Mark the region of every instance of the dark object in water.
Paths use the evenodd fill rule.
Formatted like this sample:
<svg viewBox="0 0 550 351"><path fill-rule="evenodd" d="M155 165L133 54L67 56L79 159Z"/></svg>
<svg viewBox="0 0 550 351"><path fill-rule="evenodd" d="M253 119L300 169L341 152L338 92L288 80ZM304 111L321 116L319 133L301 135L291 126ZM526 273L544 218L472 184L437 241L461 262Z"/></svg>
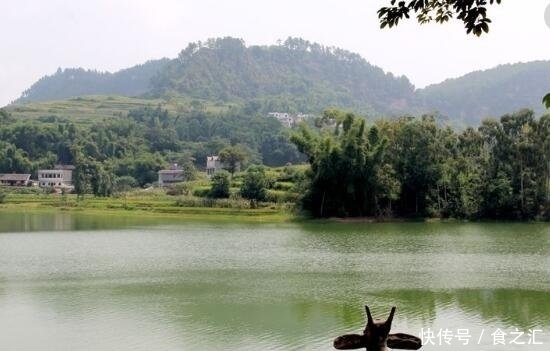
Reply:
<svg viewBox="0 0 550 351"><path fill-rule="evenodd" d="M333 343L334 348L341 350L345 350L356 349L366 347L366 340L364 335L354 334L345 334L347 335L342 335L336 338Z"/></svg>
<svg viewBox="0 0 550 351"><path fill-rule="evenodd" d="M418 350L422 347L422 343L421 339L415 336L403 333L397 333L395 334L389 334L387 341L387 346L392 349Z"/></svg>
<svg viewBox="0 0 550 351"><path fill-rule="evenodd" d="M374 320L371 315L368 306L365 306L367 317L367 323L363 335L355 334L348 334L340 336L335 339L333 344L334 348L341 350L346 350L364 348L368 351L385 351L388 347L394 349L418 350L422 345L421 339L415 336L403 333L389 334L396 307L392 307L389 317L386 321Z"/></svg>

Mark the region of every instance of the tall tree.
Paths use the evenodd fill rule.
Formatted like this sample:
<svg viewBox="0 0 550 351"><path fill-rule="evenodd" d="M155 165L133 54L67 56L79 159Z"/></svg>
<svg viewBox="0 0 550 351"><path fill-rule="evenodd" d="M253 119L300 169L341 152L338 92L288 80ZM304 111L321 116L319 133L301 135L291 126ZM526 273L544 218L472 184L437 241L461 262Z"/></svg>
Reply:
<svg viewBox="0 0 550 351"><path fill-rule="evenodd" d="M310 188L304 197L303 204L305 209L309 210L315 216L323 217L334 216L362 216L373 215L377 213L376 202L381 186L376 183L376 177L377 169L383 165L386 140L378 137L377 127L367 128L365 120L350 113L345 113L338 111L327 111L324 116L332 115L336 121L336 127L331 131L327 130L316 133L303 124L300 128L300 132L292 135L291 139L300 151L307 155L312 170L308 173L310 180Z"/></svg>
<svg viewBox="0 0 550 351"><path fill-rule="evenodd" d="M228 146L221 150L219 154L220 160L224 165L231 175L232 176L242 165L247 158L247 154L245 150L239 145L235 145L233 146Z"/></svg>

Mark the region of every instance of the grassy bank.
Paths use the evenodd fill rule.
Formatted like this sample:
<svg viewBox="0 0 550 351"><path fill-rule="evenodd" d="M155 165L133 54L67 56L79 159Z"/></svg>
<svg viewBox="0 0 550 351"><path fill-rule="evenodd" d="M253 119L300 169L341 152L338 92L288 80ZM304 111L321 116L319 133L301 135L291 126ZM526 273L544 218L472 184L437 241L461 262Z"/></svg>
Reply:
<svg viewBox="0 0 550 351"><path fill-rule="evenodd" d="M227 199L219 200L199 198L191 196L169 196L160 191L142 191L129 193L115 197L94 197L90 195L80 198L73 194L23 194L7 193L3 201L0 205L0 211L15 211L52 212L59 211L113 216L166 217L188 220L223 221L270 222L274 223L291 221L297 219L290 206L285 204L263 203L257 208L251 208L248 201L240 199Z"/></svg>

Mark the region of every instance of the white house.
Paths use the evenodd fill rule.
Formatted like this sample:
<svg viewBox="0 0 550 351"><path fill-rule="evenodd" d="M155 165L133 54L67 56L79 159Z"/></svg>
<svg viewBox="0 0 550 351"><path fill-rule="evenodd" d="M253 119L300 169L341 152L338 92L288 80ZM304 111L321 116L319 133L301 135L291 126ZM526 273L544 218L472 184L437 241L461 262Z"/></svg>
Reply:
<svg viewBox="0 0 550 351"><path fill-rule="evenodd" d="M299 122L310 117L309 115L305 114L299 113L296 115L284 112L269 112L268 115L270 117L276 118L279 122L285 126L285 127L290 128Z"/></svg>
<svg viewBox="0 0 550 351"><path fill-rule="evenodd" d="M213 174L223 169L222 164L220 159L218 155L214 155L212 156L207 156L206 169L207 174L210 178Z"/></svg>
<svg viewBox="0 0 550 351"><path fill-rule="evenodd" d="M176 164L174 164L168 169L158 171L158 183L159 187L166 187L171 185L177 183L185 181L184 170Z"/></svg>
<svg viewBox="0 0 550 351"><path fill-rule="evenodd" d="M72 189L75 187L73 185L72 174L75 167L71 165L55 165L53 169L46 169L38 170L38 186L45 188L55 188L60 189L64 188L68 189Z"/></svg>

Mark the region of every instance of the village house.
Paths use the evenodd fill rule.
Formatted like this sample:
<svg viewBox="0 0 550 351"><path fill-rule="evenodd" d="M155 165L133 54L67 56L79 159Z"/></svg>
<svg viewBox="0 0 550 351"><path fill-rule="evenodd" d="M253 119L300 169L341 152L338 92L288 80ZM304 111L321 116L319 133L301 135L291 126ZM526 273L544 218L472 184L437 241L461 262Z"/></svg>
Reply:
<svg viewBox="0 0 550 351"><path fill-rule="evenodd" d="M219 156L214 155L212 156L207 156L206 169L207 176L211 177L213 174L223 169L221 161L219 157Z"/></svg>
<svg viewBox="0 0 550 351"><path fill-rule="evenodd" d="M229 167L227 163L222 162L219 156L215 155L211 156L207 156L206 169L207 176L210 177L217 172L221 171L222 170L229 170ZM240 162L236 162L235 167L235 172L240 172L241 166Z"/></svg>
<svg viewBox="0 0 550 351"><path fill-rule="evenodd" d="M53 169L46 169L38 170L38 183L39 187L45 188L66 189L72 189L75 187L73 185L72 174L75 167L71 165L55 165Z"/></svg>
<svg viewBox="0 0 550 351"><path fill-rule="evenodd" d="M31 184L30 178L31 174L18 174L14 173L12 174L0 174L0 185L7 186L27 186Z"/></svg>
<svg viewBox="0 0 550 351"><path fill-rule="evenodd" d="M309 117L309 115L300 113L296 114L292 114L284 112L270 112L269 111L268 116L276 119L284 126L288 128L290 128L297 124L299 122Z"/></svg>
<svg viewBox="0 0 550 351"><path fill-rule="evenodd" d="M177 183L185 181L184 170L176 164L169 167L171 168L158 171L158 183L159 187L166 187L171 185Z"/></svg>

